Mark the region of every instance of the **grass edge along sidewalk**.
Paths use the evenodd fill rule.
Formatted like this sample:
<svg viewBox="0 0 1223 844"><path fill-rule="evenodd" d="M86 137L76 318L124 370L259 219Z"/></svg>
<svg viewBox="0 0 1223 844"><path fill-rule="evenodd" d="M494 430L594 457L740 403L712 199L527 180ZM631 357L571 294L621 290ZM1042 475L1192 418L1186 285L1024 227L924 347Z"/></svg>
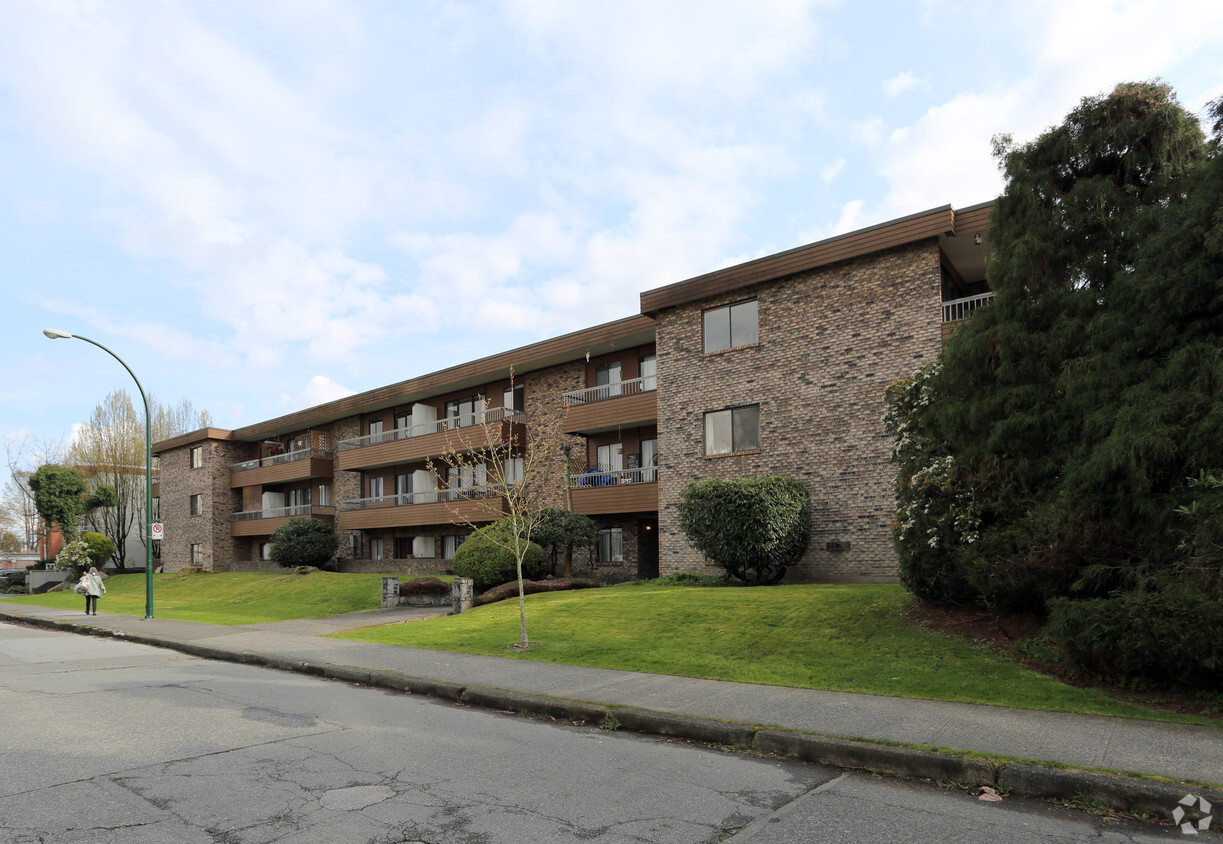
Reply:
<svg viewBox="0 0 1223 844"><path fill-rule="evenodd" d="M459 616L333 634L339 638L592 667L772 685L1219 726L1223 720L1154 710L1110 698L1098 689L1077 688L1031 670L996 649L916 627L904 615L910 599L900 586L822 584L748 588L694 588L645 583L528 596L528 624L535 646L525 654L505 649L517 636L516 601L493 604ZM180 573L155 576L156 614L162 618L232 625L327 616L378 608L381 574L285 573ZM111 577L101 611L143 614L143 574ZM12 598L14 603L78 608L79 597L68 592Z"/></svg>

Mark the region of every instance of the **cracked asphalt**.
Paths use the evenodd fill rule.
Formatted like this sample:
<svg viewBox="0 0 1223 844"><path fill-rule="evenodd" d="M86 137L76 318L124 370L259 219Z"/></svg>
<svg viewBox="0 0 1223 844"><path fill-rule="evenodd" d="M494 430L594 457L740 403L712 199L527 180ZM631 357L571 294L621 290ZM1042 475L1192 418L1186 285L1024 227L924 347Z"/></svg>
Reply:
<svg viewBox="0 0 1223 844"><path fill-rule="evenodd" d="M151 842L445 844L508 842L632 842L981 841L1156 841L1182 837L1177 832L1026 801L985 804L962 792L778 759L759 758L680 742L534 720L296 674L204 659L125 642L0 623L0 711L5 712L5 740L0 748L0 841L107 844Z"/></svg>

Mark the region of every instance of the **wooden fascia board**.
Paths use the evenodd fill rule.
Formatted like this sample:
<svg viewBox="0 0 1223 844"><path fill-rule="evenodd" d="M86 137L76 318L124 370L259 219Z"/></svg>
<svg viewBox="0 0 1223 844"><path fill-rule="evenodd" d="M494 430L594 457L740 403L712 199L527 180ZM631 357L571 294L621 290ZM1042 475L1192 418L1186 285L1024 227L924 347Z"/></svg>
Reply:
<svg viewBox="0 0 1223 844"><path fill-rule="evenodd" d="M207 427L198 430L153 443L152 449L154 454L159 454L180 447L209 440L219 440L224 441L238 439L231 430Z"/></svg>
<svg viewBox="0 0 1223 844"><path fill-rule="evenodd" d="M632 316L449 368L413 379L386 386L263 422L234 429L234 439L253 440L323 424L412 401L439 395L468 386L503 377L512 365L520 374L582 359L587 349L647 334L652 338L655 322L651 316L638 314Z"/></svg>
<svg viewBox="0 0 1223 844"><path fill-rule="evenodd" d="M730 292L736 289L786 276L954 231L955 222L953 209L950 205L849 233L701 276L641 294L641 311L650 314L662 309Z"/></svg>

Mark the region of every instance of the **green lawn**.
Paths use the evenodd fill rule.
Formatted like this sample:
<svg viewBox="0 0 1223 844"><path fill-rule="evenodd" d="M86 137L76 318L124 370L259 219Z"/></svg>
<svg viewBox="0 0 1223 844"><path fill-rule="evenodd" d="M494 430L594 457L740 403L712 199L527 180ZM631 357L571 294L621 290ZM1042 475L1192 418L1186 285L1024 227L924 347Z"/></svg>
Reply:
<svg viewBox="0 0 1223 844"><path fill-rule="evenodd" d="M316 571L306 576L289 573L227 573L187 572L153 575L154 613L157 618L203 622L221 625L238 625L328 616L380 608L382 574L341 574ZM145 614L145 574L116 575L106 580L107 593L99 599L99 612L141 616ZM0 595L7 602L62 608L83 608L84 598L70 591L23 596Z"/></svg>
<svg viewBox="0 0 1223 844"><path fill-rule="evenodd" d="M518 601L503 601L461 615L334 634L338 638L567 664L775 685L1218 725L1220 720L1158 712L1110 698L1101 691L1070 686L1026 668L995 649L911 626L903 613L910 599L900 586L852 585L800 585L763 588L692 588L626 584L609 588L530 595L527 600L528 631L533 645L526 653L506 649L518 636Z"/></svg>

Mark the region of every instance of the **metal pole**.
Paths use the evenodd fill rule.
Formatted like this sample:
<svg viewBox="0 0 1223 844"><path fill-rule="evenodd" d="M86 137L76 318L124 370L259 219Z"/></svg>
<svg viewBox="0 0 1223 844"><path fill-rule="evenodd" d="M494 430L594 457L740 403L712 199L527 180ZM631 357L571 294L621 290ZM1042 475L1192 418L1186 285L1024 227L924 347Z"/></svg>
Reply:
<svg viewBox="0 0 1223 844"><path fill-rule="evenodd" d="M73 337L96 346L114 357L127 371L136 383L144 404L146 423L146 519L144 542L146 549L146 619L154 619L153 588L152 542L151 535L153 520L152 497L151 411L149 398L136 375L121 357L102 344L78 334L44 331L45 335L53 339L62 336Z"/></svg>

